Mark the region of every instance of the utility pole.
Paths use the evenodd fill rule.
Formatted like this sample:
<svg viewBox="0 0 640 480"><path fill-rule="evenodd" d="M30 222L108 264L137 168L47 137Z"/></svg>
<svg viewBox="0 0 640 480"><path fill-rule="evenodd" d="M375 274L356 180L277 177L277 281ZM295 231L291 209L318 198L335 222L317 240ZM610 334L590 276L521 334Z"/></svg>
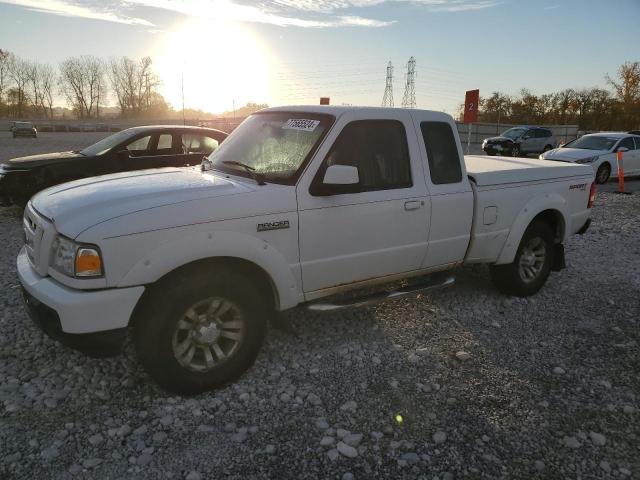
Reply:
<svg viewBox="0 0 640 480"><path fill-rule="evenodd" d="M184 69L181 74L181 81L182 101L182 113L183 125L186 125L185 118L185 113L184 94Z"/></svg>
<svg viewBox="0 0 640 480"><path fill-rule="evenodd" d="M394 107L393 90L392 84L393 78L393 66L390 60L387 66L386 72L387 70L386 77L386 84L382 102L382 107Z"/></svg>
<svg viewBox="0 0 640 480"><path fill-rule="evenodd" d="M415 58L411 56L407 64L407 68L405 88L402 103L402 108L416 108L415 85L415 81L416 71L415 73L416 63Z"/></svg>

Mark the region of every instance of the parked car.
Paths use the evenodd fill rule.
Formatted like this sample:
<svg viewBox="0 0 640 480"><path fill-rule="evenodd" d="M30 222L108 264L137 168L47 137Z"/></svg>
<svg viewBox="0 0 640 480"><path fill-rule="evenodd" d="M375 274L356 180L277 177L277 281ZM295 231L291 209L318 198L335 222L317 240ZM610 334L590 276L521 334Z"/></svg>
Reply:
<svg viewBox="0 0 640 480"><path fill-rule="evenodd" d="M13 203L23 205L35 193L45 188L72 180L111 173L161 167L198 165L204 156L212 153L227 136L223 131L205 128L182 126L145 126L131 128L112 135L84 149L76 151L36 155L12 159L0 165L0 197L5 205Z"/></svg>
<svg viewBox="0 0 640 480"><path fill-rule="evenodd" d="M639 135L640 137L640 130L632 130L628 132L627 133L635 135Z"/></svg>
<svg viewBox="0 0 640 480"><path fill-rule="evenodd" d="M566 144L560 148L543 153L539 158L545 160L568 162L591 165L595 173L596 182L602 184L608 181L611 176L617 178L618 174L617 163L617 151L623 151L623 166L625 175L640 175L640 135L632 135L625 133L597 133L585 135Z"/></svg>
<svg viewBox="0 0 640 480"><path fill-rule="evenodd" d="M25 243L16 262L28 313L47 334L85 352L116 353L131 326L138 357L151 376L166 389L182 393L194 393L231 382L252 365L264 339L268 317L300 305L315 311L331 312L452 284L452 269L462 264L486 263L497 288L511 295L532 296L543 286L551 272L564 268L564 241L588 228L595 191L591 168L566 163L470 156L464 158L453 117L443 113L412 109L335 107L275 107L250 115L199 169L161 169L85 179L51 188L33 197L24 212ZM395 290L370 290L395 281Z"/></svg>
<svg viewBox="0 0 640 480"><path fill-rule="evenodd" d="M482 149L489 155L507 155L517 157L531 153L540 153L553 149L557 144L557 140L553 135L552 131L546 128L527 126L519 126L508 129L499 136L485 139L482 144Z"/></svg>
<svg viewBox="0 0 640 480"><path fill-rule="evenodd" d="M22 137L28 137L37 138L37 131L33 124L29 122L12 122L10 129L13 135L13 138Z"/></svg>

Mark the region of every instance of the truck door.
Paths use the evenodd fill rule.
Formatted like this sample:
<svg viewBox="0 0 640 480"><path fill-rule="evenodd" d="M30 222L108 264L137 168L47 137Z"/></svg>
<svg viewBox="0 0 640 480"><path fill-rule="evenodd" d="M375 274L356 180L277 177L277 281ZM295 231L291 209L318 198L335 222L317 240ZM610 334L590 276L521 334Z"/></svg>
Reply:
<svg viewBox="0 0 640 480"><path fill-rule="evenodd" d="M370 113L350 112L340 117L298 185L300 259L304 290L308 299L313 298L313 292L365 280L403 273L419 269L426 252L429 227L430 207L420 155L410 114L400 111L378 111L372 120ZM322 184L326 169L332 165L346 165L357 167L359 180L353 192L322 195L315 193L314 185Z"/></svg>
<svg viewBox="0 0 640 480"><path fill-rule="evenodd" d="M429 112L414 111L413 115L417 131L421 133L420 148L426 169L425 177L431 200L431 215L429 245L426 257L421 268L429 268L448 265L461 262L464 258L469 243L472 226L474 203L473 195L464 164L457 131L452 123L443 121L442 117Z"/></svg>

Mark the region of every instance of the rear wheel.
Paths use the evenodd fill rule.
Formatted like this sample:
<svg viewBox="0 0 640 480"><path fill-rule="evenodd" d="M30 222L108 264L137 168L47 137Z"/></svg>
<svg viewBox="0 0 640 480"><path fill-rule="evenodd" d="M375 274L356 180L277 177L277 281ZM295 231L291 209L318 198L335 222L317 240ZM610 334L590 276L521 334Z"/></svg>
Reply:
<svg viewBox="0 0 640 480"><path fill-rule="evenodd" d="M499 290L507 294L524 297L532 295L539 291L546 281L550 273L553 262L554 249L553 234L548 224L540 222L533 222L527 229L520 243L513 262L507 265L490 265L490 272L493 282Z"/></svg>
<svg viewBox="0 0 640 480"><path fill-rule="evenodd" d="M265 295L243 276L233 271L219 270L214 272L201 272L173 279L171 286L165 289L166 282L152 293L145 310L135 325L134 339L138 356L142 364L151 377L167 390L182 394L194 394L224 385L238 378L254 363L266 333L267 318L270 307Z"/></svg>
<svg viewBox="0 0 640 480"><path fill-rule="evenodd" d="M543 153L548 151L552 149L552 146L550 145L546 145L543 150Z"/></svg>
<svg viewBox="0 0 640 480"><path fill-rule="evenodd" d="M611 172L611 167L608 163L604 163L599 166L599 167L596 173L596 182L599 184L603 184L607 182L609 180Z"/></svg>

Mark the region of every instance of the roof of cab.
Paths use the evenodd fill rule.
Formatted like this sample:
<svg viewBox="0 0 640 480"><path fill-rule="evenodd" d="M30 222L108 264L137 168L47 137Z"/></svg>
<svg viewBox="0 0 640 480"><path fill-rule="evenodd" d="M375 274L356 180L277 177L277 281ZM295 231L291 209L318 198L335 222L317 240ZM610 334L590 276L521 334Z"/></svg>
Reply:
<svg viewBox="0 0 640 480"><path fill-rule="evenodd" d="M347 112L360 111L358 112L366 111L372 116L379 112L399 111L410 112L427 112L439 115L450 120L451 116L443 112L419 109L412 109L388 107L349 106L300 105L294 106L288 106L270 107L259 111L262 112L303 112L321 114L329 114L338 116Z"/></svg>

